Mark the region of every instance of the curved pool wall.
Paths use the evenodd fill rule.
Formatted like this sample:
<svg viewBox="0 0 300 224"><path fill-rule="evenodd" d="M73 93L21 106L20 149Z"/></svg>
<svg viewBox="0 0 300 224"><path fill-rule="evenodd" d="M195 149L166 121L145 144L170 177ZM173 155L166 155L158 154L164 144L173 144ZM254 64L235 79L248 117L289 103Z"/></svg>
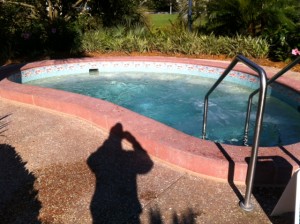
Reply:
<svg viewBox="0 0 300 224"><path fill-rule="evenodd" d="M163 72L192 75L198 75L204 77L217 78L230 62L192 59L161 57L106 57L102 58L93 58L58 60L48 60L21 65L1 67L0 72L1 77L10 77L0 82L0 97L54 110L79 117L95 124L102 129L107 131L118 122L123 124L124 129L131 132L147 151L151 155L161 159L169 163L200 174L207 176L230 181L245 182L248 162L251 152L251 147L226 145L200 139L185 134L163 124L119 106L102 100L67 92L51 89L47 89L35 86L22 85L16 82L26 82L55 75L66 75L72 73L82 73L87 72L91 69L97 69L101 72L123 71L140 71ZM256 183L265 184L285 184L295 170L300 166L300 143L279 147L260 147L256 175ZM299 110L300 100L300 81L282 76L267 92L279 98ZM253 88L259 86L259 81L253 71L240 64L238 64L226 80ZM266 70L269 77L274 76L274 72Z"/></svg>

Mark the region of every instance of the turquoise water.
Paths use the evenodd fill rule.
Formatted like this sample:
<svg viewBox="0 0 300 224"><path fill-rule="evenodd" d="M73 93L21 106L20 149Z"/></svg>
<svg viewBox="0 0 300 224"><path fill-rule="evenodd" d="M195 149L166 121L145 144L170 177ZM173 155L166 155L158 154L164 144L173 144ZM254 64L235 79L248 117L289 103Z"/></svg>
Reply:
<svg viewBox="0 0 300 224"><path fill-rule="evenodd" d="M35 85L68 91L85 95L109 101L156 120L190 135L200 137L202 132L203 102L204 95L216 80L194 76L171 74L145 73L103 73L105 74L95 75L84 74L68 76L61 76L33 81L25 84ZM243 134L247 103L248 96L253 90L226 81L221 84L210 97L209 106L207 130L207 138L214 141L237 145L242 145ZM300 113L284 103L275 98L268 97L264 118L263 130L261 141L261 146L272 146L280 144L286 145L300 141ZM252 110L250 127L249 144L251 144L255 119L256 107L256 99L254 99L254 105Z"/></svg>

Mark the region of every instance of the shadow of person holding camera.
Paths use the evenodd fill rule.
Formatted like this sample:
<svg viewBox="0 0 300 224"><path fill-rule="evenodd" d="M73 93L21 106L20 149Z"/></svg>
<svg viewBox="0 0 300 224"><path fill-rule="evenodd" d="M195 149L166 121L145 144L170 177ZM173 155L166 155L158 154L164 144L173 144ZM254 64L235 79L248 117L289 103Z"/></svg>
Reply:
<svg viewBox="0 0 300 224"><path fill-rule="evenodd" d="M97 151L91 154L88 159L87 163L91 170L95 174L96 180L96 188L91 203L90 208L93 220L93 223L140 223L139 216L142 211L142 208L138 198L137 189L137 174L144 174L150 171L153 165L152 161L146 152L135 138L130 132L124 131L123 130L122 124L118 123L111 128L109 137ZM124 150L122 147L122 140L127 140L132 146L132 150Z"/></svg>

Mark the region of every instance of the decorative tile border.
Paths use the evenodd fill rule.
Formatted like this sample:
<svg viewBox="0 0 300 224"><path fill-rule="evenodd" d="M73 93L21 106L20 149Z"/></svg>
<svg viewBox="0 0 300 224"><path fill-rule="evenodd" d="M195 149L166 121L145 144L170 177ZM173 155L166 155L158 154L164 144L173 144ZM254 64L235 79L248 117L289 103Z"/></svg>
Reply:
<svg viewBox="0 0 300 224"><path fill-rule="evenodd" d="M106 62L89 62L75 63L55 65L45 66L27 69L22 71L22 83L25 83L34 80L42 78L47 78L55 76L70 75L74 74L87 73L89 72L89 69L98 69L100 73L102 72L106 73L113 72L140 72L161 73L165 73L169 74L174 73L178 74L193 75L204 77L213 78L217 78L223 73L224 69L213 67L191 64L176 63L164 62L136 62L132 61L112 62ZM245 73L239 72L233 72L226 78L230 81L235 79L242 80L251 80L252 83L258 84L258 79ZM236 81L240 83L245 83L240 81Z"/></svg>
<svg viewBox="0 0 300 224"><path fill-rule="evenodd" d="M197 76L216 79L223 73L224 69L216 67L195 64L171 62L166 62L160 61L156 62L148 61L84 61L86 62L67 63L44 66L34 67L27 69L23 69L20 74L16 74L9 79L11 80L23 83L43 78L48 78L56 76L73 75L83 73L88 73L90 69L98 69L100 73L102 72L106 73L113 72L142 72L165 73L169 74L171 73ZM276 84L269 87L268 94L274 96L287 103L298 110L300 104L300 94L295 91L291 90L284 86ZM257 76L234 70L225 78L226 81L234 83L253 89L253 90L259 88L259 79Z"/></svg>

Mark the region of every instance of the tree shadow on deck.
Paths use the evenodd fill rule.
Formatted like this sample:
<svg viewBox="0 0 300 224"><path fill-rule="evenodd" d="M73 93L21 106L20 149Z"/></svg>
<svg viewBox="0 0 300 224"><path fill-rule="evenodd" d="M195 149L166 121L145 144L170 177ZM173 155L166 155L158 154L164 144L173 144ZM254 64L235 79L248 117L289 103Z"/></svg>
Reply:
<svg viewBox="0 0 300 224"><path fill-rule="evenodd" d="M175 210L172 214L172 217L169 223L172 224L196 224L196 218L201 215L194 212L195 211L191 208L189 208L179 215L178 215ZM152 224L162 224L164 223L160 209L157 207L153 208L150 209L149 214L149 223Z"/></svg>
<svg viewBox="0 0 300 224"><path fill-rule="evenodd" d="M34 189L34 183L36 179L34 175L25 168L26 163L25 163L20 156L12 146L5 144L0 144L0 221L7 224L12 223L42 223L38 220L39 212L41 206L41 202L37 199L38 191Z"/></svg>
<svg viewBox="0 0 300 224"><path fill-rule="evenodd" d="M0 119L0 136L3 136L3 134L6 130L7 132L7 126L8 126L10 122L5 120L7 118L12 114L6 114L8 115L1 116Z"/></svg>

